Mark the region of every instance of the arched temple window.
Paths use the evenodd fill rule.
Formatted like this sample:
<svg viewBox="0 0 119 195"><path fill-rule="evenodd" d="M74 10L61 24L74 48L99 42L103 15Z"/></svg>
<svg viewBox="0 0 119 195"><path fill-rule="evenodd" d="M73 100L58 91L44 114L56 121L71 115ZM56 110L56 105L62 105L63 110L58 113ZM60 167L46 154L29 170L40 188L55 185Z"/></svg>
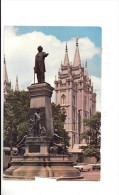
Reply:
<svg viewBox="0 0 119 195"><path fill-rule="evenodd" d="M85 95L84 98L84 109L86 110L87 99Z"/></svg>
<svg viewBox="0 0 119 195"><path fill-rule="evenodd" d="M75 119L75 109L73 109L73 119Z"/></svg>
<svg viewBox="0 0 119 195"><path fill-rule="evenodd" d="M73 138L74 144L75 142L75 135L74 133Z"/></svg>
<svg viewBox="0 0 119 195"><path fill-rule="evenodd" d="M73 106L75 106L75 96L73 96Z"/></svg>
<svg viewBox="0 0 119 195"><path fill-rule="evenodd" d="M65 104L66 102L66 96L63 94L61 97L61 104Z"/></svg>

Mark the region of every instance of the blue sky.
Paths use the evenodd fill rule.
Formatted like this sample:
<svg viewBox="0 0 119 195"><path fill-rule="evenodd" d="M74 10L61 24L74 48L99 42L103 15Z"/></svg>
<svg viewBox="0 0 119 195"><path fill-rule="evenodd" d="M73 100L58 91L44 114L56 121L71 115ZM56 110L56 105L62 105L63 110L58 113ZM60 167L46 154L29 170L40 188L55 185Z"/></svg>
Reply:
<svg viewBox="0 0 119 195"><path fill-rule="evenodd" d="M79 51L80 53L82 66L84 66L86 59L88 66L88 72L94 86L95 91L97 94L98 105L100 111L100 91L101 85L100 87L101 73L101 61L102 35L100 27L77 27L67 26L69 27L63 26L39 26L41 27L35 26L5 26L4 47L4 52L6 59L9 78L13 84L13 88L15 87L16 79L17 74L19 78L19 84L22 89L26 89L33 81L33 72L34 62L35 56L37 52L37 48L39 45L43 46L45 52L50 54L49 55L46 60L46 82L48 82L52 85L54 85L55 76L57 77L60 66L64 59L66 43L67 42L69 58L69 62L73 63L76 45L76 37L78 37L79 47Z"/></svg>
<svg viewBox="0 0 119 195"><path fill-rule="evenodd" d="M102 40L101 33L101 28L99 27L81 27L73 26L75 27L70 26L66 27L67 26L48 26L50 27L46 26L39 27L37 26L19 26L18 29L19 29L18 34L24 34L29 32L38 31L44 32L46 35L50 35L50 34L55 36L61 41L67 41L71 39L73 37L79 36L79 38L85 37L86 36L95 43L96 46L101 47Z"/></svg>

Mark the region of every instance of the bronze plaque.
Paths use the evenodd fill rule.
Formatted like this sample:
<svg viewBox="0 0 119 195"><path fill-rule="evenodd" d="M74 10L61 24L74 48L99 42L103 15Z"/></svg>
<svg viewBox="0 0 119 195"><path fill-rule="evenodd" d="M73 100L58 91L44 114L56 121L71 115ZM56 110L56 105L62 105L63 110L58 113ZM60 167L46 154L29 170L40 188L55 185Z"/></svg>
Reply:
<svg viewBox="0 0 119 195"><path fill-rule="evenodd" d="M38 152L39 154L40 150L40 145L31 145L33 146L29 146L29 153L37 153Z"/></svg>

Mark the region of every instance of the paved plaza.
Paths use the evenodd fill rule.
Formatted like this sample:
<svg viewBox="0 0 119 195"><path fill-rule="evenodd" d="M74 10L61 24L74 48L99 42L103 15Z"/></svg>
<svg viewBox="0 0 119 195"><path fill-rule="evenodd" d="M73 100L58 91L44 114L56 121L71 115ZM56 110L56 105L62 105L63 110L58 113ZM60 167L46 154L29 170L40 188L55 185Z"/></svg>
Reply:
<svg viewBox="0 0 119 195"><path fill-rule="evenodd" d="M81 172L81 176L85 177L79 181L100 181L100 171L98 170L94 170L96 171L92 170L88 172Z"/></svg>

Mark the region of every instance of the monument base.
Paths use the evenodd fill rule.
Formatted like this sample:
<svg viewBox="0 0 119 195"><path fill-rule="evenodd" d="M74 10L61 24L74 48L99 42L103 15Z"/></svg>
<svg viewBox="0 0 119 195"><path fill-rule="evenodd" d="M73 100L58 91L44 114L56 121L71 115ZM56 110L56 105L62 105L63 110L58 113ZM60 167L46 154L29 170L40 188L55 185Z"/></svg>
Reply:
<svg viewBox="0 0 119 195"><path fill-rule="evenodd" d="M30 114L31 122L34 117L34 113L35 113L37 108L40 109L42 127L46 128L46 132L45 136L41 136L45 134L41 133L39 137L38 134L33 136L31 131L35 128L30 127L30 135L26 139L25 146L26 144L25 154L22 156L13 156L12 159L11 163L11 167L6 170L5 171L5 175L8 176L18 177L31 178L39 177L52 178L60 178L58 177L66 178L70 177L71 178L76 178L80 176L80 171L73 167L73 163L70 158L70 155L52 154L49 152L52 139L54 135L53 124L52 114L51 101L51 97L53 89L48 83L42 83L40 84L35 84L28 87L30 95Z"/></svg>
<svg viewBox="0 0 119 195"><path fill-rule="evenodd" d="M27 178L43 177L46 178L50 177L51 178L57 178L61 177L64 178L68 177L73 178L77 177L76 178L80 176L80 174L79 170L78 170L73 167L73 163L68 155L45 155L47 154L43 155L34 153L25 154L23 157L17 156L12 157L12 162L11 160L12 166L5 171L5 176L9 175L17 177L21 176Z"/></svg>

